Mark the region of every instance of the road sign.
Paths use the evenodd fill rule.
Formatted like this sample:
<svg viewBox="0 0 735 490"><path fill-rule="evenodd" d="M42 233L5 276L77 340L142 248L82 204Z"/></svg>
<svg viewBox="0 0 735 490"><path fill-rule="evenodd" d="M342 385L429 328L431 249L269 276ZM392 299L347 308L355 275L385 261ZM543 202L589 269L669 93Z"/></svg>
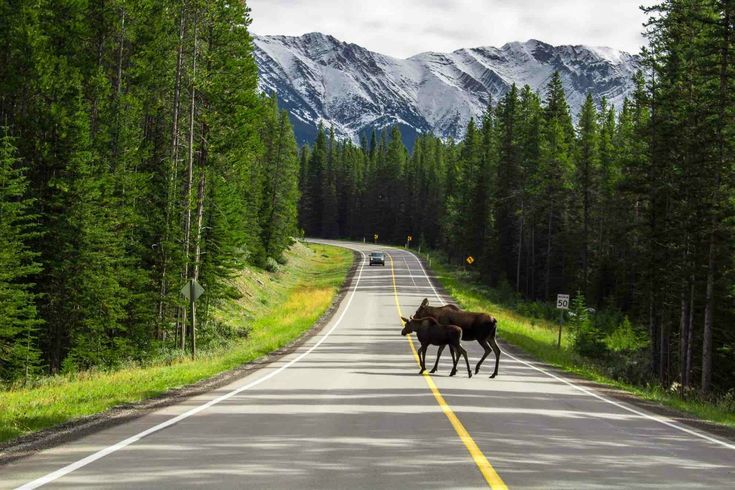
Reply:
<svg viewBox="0 0 735 490"><path fill-rule="evenodd" d="M413 238L412 235L408 235L407 237L407 241L410 241L408 242L412 241Z"/></svg>
<svg viewBox="0 0 735 490"><path fill-rule="evenodd" d="M558 294L557 297L556 308L558 309L567 310L569 309L570 297L568 294Z"/></svg>
<svg viewBox="0 0 735 490"><path fill-rule="evenodd" d="M184 296L191 301L196 301L204 292L204 288L194 279L190 279L182 288L180 292ZM193 297L191 296L193 292Z"/></svg>
<svg viewBox="0 0 735 490"><path fill-rule="evenodd" d="M472 265L475 261L475 260L472 256L468 256L466 259L467 264Z"/></svg>
<svg viewBox="0 0 735 490"><path fill-rule="evenodd" d="M379 237L380 236L376 233L375 235L374 233L374 240L377 244L377 241Z"/></svg>

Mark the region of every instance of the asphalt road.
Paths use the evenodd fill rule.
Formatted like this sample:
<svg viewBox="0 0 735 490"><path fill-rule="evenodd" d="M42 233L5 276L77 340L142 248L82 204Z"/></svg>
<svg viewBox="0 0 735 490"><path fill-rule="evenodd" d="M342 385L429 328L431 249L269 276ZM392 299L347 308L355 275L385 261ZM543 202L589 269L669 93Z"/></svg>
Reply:
<svg viewBox="0 0 735 490"><path fill-rule="evenodd" d="M449 378L450 358L446 351L438 374L420 377L410 341L400 335L399 307L405 316L411 315L425 296L435 305L440 300L417 258L405 251L390 249L386 267L360 266L340 307L329 324L296 351L220 389L1 467L0 488L47 486L66 488L179 488L205 485L217 488L371 489L376 488L571 488L735 488L735 444L606 397L525 358L503 354L497 379L489 379L494 360L491 354L478 375L470 379L463 367L455 377ZM466 343L473 368L482 351L476 342ZM366 253L375 246L348 243L350 247ZM436 349L431 349L426 361L433 361Z"/></svg>

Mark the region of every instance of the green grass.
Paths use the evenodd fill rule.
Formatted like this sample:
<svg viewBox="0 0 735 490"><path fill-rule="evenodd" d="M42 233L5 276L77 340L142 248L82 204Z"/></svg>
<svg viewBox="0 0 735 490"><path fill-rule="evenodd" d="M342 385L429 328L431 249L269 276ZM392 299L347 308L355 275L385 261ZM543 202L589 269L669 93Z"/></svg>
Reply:
<svg viewBox="0 0 735 490"><path fill-rule="evenodd" d="M135 366L110 372L87 372L43 379L32 388L21 388L0 392L0 441L4 441L81 417L102 412L117 405L140 401L213 376L259 358L286 345L309 329L330 305L341 286L352 263L352 252L342 248L311 244L307 247L299 243L287 252L288 263L275 274L253 269L246 269L236 281L236 285L243 295L241 299L232 301L214 313L220 321L231 321L247 327L248 337L229 346L204 353L195 360L180 357L170 361L153 363L144 367Z"/></svg>
<svg viewBox="0 0 735 490"><path fill-rule="evenodd" d="M476 283L468 273L434 259L431 268L446 291L464 308L475 311L483 311L491 313L498 319L498 336L507 342L522 349L534 358L590 380L632 393L643 399L655 402L695 416L699 418L735 428L735 412L726 403L711 403L695 399L686 399L657 386L636 386L612 379L604 374L598 365L572 351L569 331L563 329L561 348L557 348L558 324L550 321L523 316L513 309L490 300L487 288Z"/></svg>

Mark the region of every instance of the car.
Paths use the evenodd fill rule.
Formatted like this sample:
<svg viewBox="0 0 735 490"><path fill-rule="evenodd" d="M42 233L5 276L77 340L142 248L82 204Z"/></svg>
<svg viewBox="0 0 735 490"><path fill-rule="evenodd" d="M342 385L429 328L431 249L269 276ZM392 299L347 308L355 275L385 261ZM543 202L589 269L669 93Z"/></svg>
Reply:
<svg viewBox="0 0 735 490"><path fill-rule="evenodd" d="M375 264L379 264L380 265L385 266L385 254L381 252L371 252L369 255L369 265L371 266Z"/></svg>

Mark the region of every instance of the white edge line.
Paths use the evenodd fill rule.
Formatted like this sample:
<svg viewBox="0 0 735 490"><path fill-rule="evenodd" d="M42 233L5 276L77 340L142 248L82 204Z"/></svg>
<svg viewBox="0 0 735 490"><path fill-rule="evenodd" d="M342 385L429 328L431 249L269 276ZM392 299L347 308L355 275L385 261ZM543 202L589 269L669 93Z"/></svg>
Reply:
<svg viewBox="0 0 735 490"><path fill-rule="evenodd" d="M592 391L571 382L508 353L504 353L510 358L561 382L562 382L582 392L627 411L694 436L725 447L731 449L735 450L735 445L679 425L667 418L653 415L642 412L626 405L602 396ZM421 261L413 252L408 251L417 261L424 275L430 284L435 296L439 302L444 302L436 290Z"/></svg>
<svg viewBox="0 0 735 490"><path fill-rule="evenodd" d="M277 369L266 375L190 410L106 448L100 450L84 458L37 479L18 487L17 490L31 490L54 481L61 477L134 443L151 434L162 430L211 407L261 383L273 377L302 359L320 346L339 325L348 310L356 292L364 268L365 254L361 250L361 263L358 275L354 283L352 292L340 315L333 325L321 338L317 343L298 356Z"/></svg>

